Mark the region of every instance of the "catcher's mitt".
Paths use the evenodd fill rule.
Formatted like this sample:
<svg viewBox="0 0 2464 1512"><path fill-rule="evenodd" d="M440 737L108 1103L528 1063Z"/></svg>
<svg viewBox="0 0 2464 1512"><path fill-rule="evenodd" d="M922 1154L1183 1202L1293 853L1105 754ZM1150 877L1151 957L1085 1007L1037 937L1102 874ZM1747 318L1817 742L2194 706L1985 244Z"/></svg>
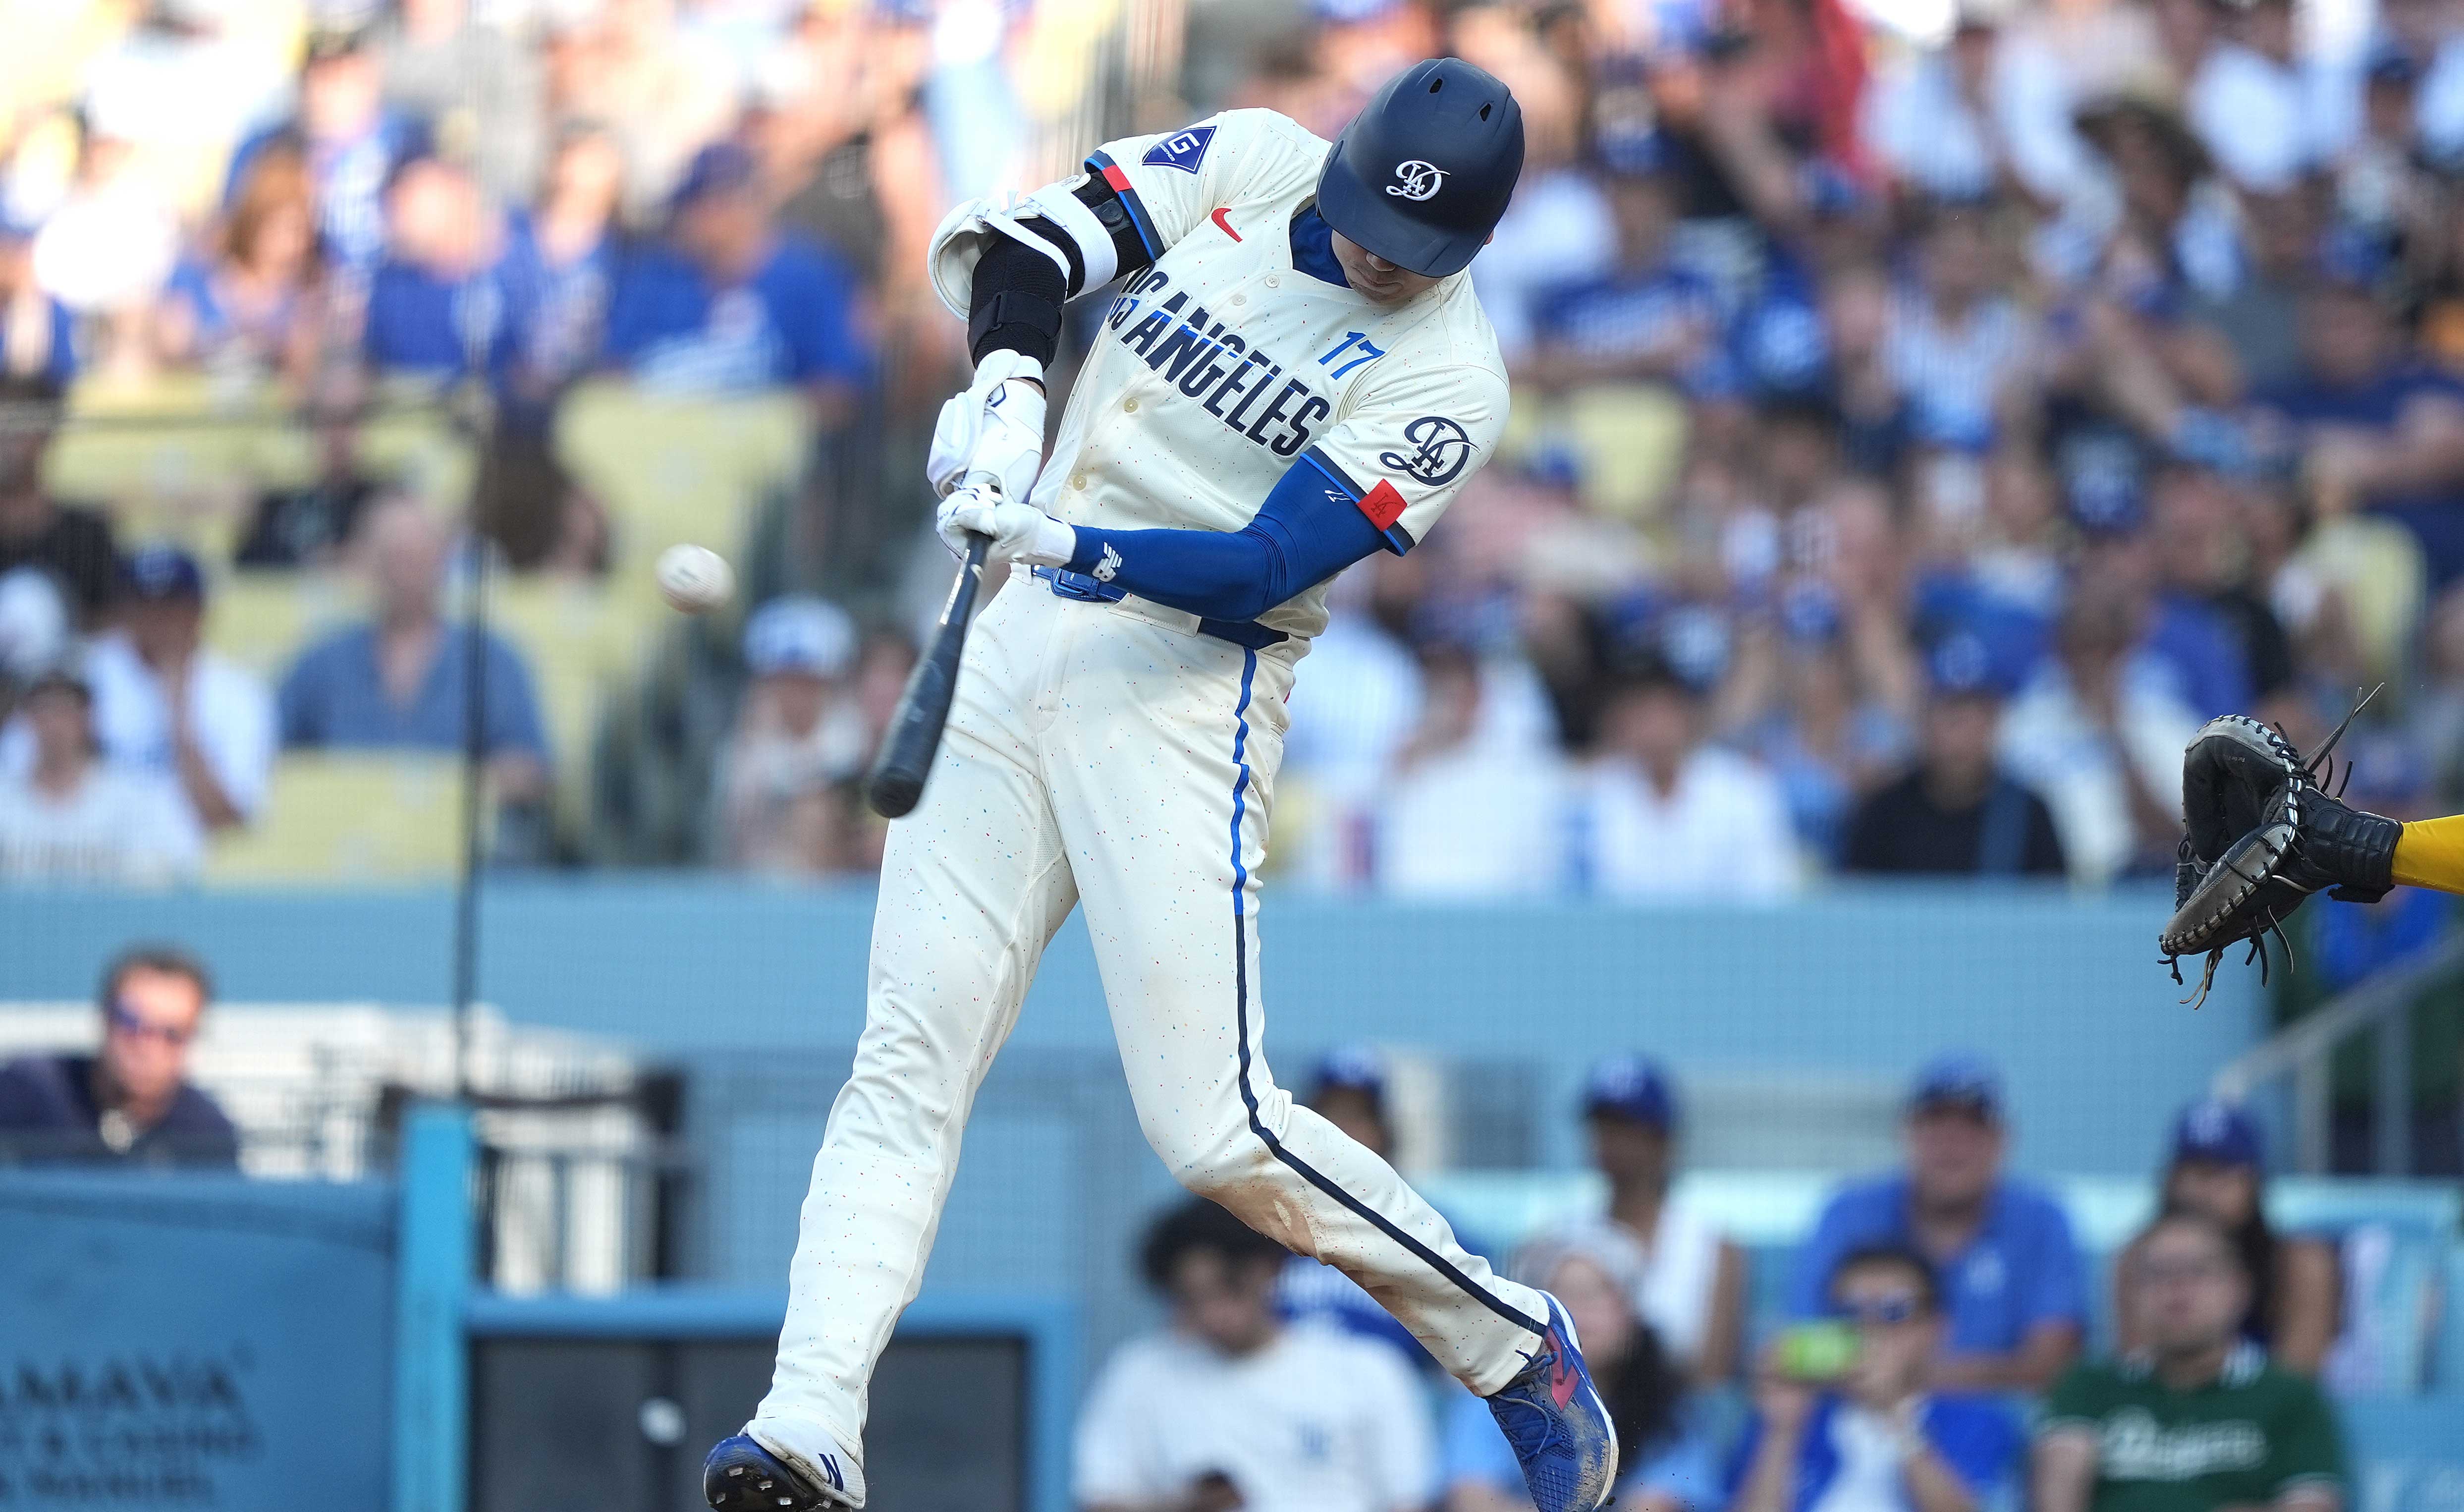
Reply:
<svg viewBox="0 0 2464 1512"><path fill-rule="evenodd" d="M2185 752L2183 796L2187 830L2176 863L2176 909L2160 938L2160 948L2179 984L2179 957L2207 956L2195 1001L2203 1001L2225 948L2246 941L2266 973L2265 935L2275 930L2311 895L2325 888L2343 901L2375 901L2388 892L2399 822L2346 807L2321 785L2321 774L2351 716L2307 762L2281 733L2245 716L2223 716L2208 723Z"/></svg>

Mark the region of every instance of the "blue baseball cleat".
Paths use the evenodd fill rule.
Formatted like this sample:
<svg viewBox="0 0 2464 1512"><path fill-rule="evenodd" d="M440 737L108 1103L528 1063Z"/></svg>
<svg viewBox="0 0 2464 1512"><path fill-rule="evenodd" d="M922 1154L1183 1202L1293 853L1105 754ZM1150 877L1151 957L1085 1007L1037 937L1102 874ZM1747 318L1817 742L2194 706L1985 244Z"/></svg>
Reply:
<svg viewBox="0 0 2464 1512"><path fill-rule="evenodd" d="M1583 1361L1573 1326L1554 1298L1548 1297L1550 1327L1524 1370L1504 1389L1486 1398L1493 1415L1518 1457L1537 1512L1595 1512L1607 1502L1617 1475L1618 1456L1615 1427Z"/></svg>
<svg viewBox="0 0 2464 1512"><path fill-rule="evenodd" d="M848 1492L845 1469L834 1456L824 1456L818 1468L825 1479L819 1484L745 1434L720 1440L705 1461L704 1495L713 1512L831 1512L862 1506L862 1491Z"/></svg>

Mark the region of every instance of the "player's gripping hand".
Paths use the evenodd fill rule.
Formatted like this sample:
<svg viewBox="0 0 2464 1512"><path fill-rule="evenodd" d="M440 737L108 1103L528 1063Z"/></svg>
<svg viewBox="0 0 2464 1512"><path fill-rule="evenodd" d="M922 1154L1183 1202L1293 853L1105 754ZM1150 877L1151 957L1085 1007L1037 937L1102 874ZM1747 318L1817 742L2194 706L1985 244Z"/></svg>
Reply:
<svg viewBox="0 0 2464 1512"><path fill-rule="evenodd" d="M1031 505L1005 498L998 489L975 483L958 489L944 500L936 515L936 531L954 553L964 559L970 533L992 537L989 556L997 560L1023 561L1036 566L1065 566L1076 549L1075 531Z"/></svg>
<svg viewBox="0 0 2464 1512"><path fill-rule="evenodd" d="M1045 414L1042 366L1036 359L1012 350L997 348L984 355L968 389L946 401L939 414L928 453L927 475L937 494L949 495L969 473L988 473L998 478L1008 499L1027 499L1041 466Z"/></svg>

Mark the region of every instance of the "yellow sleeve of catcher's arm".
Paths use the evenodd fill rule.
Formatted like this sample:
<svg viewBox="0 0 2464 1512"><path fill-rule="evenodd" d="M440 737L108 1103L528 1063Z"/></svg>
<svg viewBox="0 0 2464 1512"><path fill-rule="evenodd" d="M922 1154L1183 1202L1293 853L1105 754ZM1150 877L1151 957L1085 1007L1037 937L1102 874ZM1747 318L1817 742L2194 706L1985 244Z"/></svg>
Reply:
<svg viewBox="0 0 2464 1512"><path fill-rule="evenodd" d="M2392 858L2392 878L2398 883L2464 895L2464 814L2404 823Z"/></svg>

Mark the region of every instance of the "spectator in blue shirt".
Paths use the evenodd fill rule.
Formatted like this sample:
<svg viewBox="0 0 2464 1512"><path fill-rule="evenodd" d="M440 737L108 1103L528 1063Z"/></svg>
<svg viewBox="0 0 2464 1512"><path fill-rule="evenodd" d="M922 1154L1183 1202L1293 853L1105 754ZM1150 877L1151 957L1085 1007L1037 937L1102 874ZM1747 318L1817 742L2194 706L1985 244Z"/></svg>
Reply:
<svg viewBox="0 0 2464 1512"><path fill-rule="evenodd" d="M1610 382L1670 381L1703 393L1721 388L1730 364L1720 341L1719 292L1708 278L1674 259L1669 247L1678 223L1680 191L1666 148L1655 134L1613 136L1601 145L1611 175L1609 197L1617 232L1617 259L1605 273L1553 288L1540 296L1534 317L1534 347L1525 376L1547 389Z"/></svg>
<svg viewBox="0 0 2464 1512"><path fill-rule="evenodd" d="M613 138L603 126L580 124L567 128L556 145L539 205L510 216L502 276L515 345L511 398L544 431L547 407L565 386L597 364L618 263L617 212L624 165Z"/></svg>
<svg viewBox="0 0 2464 1512"><path fill-rule="evenodd" d="M468 658L465 626L446 623L439 609L449 542L443 526L418 500L396 495L365 510L354 545L374 586L375 617L366 624L344 630L306 649L284 679L278 698L281 743L285 748L421 748L456 752L464 743ZM513 647L491 635L485 650L483 743L494 794L504 803L534 801L543 795L548 772L546 745L530 672Z"/></svg>
<svg viewBox="0 0 2464 1512"><path fill-rule="evenodd" d="M1931 1391L1926 1381L1945 1336L1941 1284L1932 1266L1921 1254L1885 1243L1854 1249L1838 1258L1825 1291L1826 1311L1854 1332L1834 1345L1824 1324L1803 1337L1812 1347L1790 1350L1755 1390L1755 1412L1730 1464L1728 1512L1965 1512L2006 1503L2024 1442L2019 1425L2009 1410L1990 1398Z"/></svg>
<svg viewBox="0 0 2464 1512"><path fill-rule="evenodd" d="M1939 1274L1947 1323L1930 1383L1945 1390L2043 1390L2072 1362L2080 1345L2087 1311L2082 1267L2065 1214L2050 1195L2003 1175L2006 1131L2003 1086L1997 1070L1979 1056L1950 1054L1926 1065L1914 1082L1903 1123L1908 1160L1905 1172L1852 1186L1832 1198L1799 1257L1790 1306L1798 1319L1821 1318L1833 1307L1832 1280L1846 1254L1879 1244L1898 1245L1921 1255Z"/></svg>
<svg viewBox="0 0 2464 1512"><path fill-rule="evenodd" d="M2433 590L2464 574L2464 383L2410 357L2404 337L2379 295L2376 258L2346 249L2328 256L2300 303L2301 370L2294 381L2260 391L2256 402L2288 425L2287 451L2299 457L2314 506L2323 518L2361 508L2397 521L2413 533L2423 549Z"/></svg>
<svg viewBox="0 0 2464 1512"><path fill-rule="evenodd" d="M786 387L801 387L813 396L817 416L826 428L844 419L869 362L859 329L852 278L835 255L775 228L749 152L734 143L720 143L701 150L673 198L669 242L630 257L618 278L607 317L605 355L645 388L673 392L737 393Z"/></svg>
<svg viewBox="0 0 2464 1512"><path fill-rule="evenodd" d="M363 350L376 372L446 383L476 370L500 380L513 355L513 340L499 263L503 238L496 218L482 202L476 185L466 171L438 158L420 158L403 166L386 190L386 255L370 280L363 332Z"/></svg>
<svg viewBox="0 0 2464 1512"><path fill-rule="evenodd" d="M188 1053L212 996L209 975L200 960L175 947L145 945L123 952L105 969L99 994L102 1038L95 1054L33 1055L0 1064L0 1155L13 1162L135 1166L181 1166L231 1168L238 1160L238 1130L213 1099L187 1079Z"/></svg>
<svg viewBox="0 0 2464 1512"><path fill-rule="evenodd" d="M423 122L388 111L382 100L382 66L359 30L334 26L312 33L299 79L297 116L262 130L243 143L232 155L225 183L225 203L233 201L260 155L278 144L287 144L302 153L316 187L319 238L329 263L352 278L365 278L385 250L384 190L397 167L427 150L429 134Z"/></svg>

